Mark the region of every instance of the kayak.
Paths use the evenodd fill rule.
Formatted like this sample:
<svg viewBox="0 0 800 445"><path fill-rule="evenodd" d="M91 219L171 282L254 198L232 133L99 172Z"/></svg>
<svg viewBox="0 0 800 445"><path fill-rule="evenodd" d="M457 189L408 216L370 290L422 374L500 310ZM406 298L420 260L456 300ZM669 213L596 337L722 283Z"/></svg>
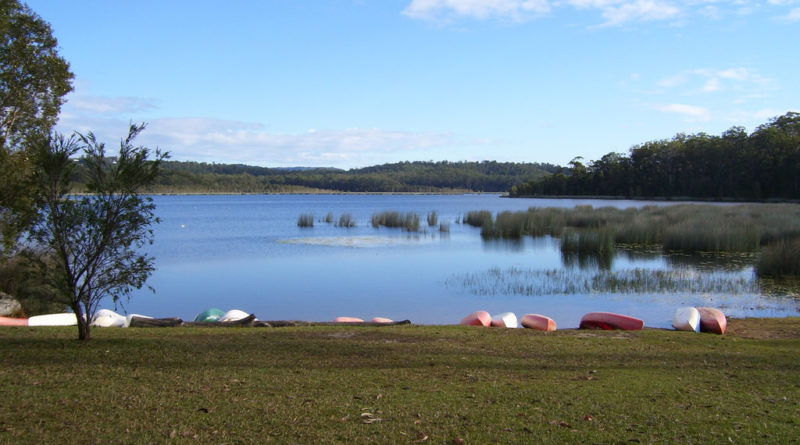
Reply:
<svg viewBox="0 0 800 445"><path fill-rule="evenodd" d="M219 321L223 322L227 322L240 320L245 318L251 315L241 310L235 309L230 310L220 317Z"/></svg>
<svg viewBox="0 0 800 445"><path fill-rule="evenodd" d="M33 316L28 319L28 326L72 326L77 325L77 316L73 313L59 313L57 314L50 314Z"/></svg>
<svg viewBox="0 0 800 445"><path fill-rule="evenodd" d="M225 314L222 310L215 308L211 308L202 312L197 315L194 321L197 322L216 322L220 320Z"/></svg>
<svg viewBox="0 0 800 445"><path fill-rule="evenodd" d="M640 319L620 314L605 312L592 312L584 315L581 320L580 325L581 329L623 330L642 330L644 326L644 321Z"/></svg>
<svg viewBox="0 0 800 445"><path fill-rule="evenodd" d="M503 312L492 317L491 322L491 326L493 327L518 328L518 323L516 315L512 312Z"/></svg>
<svg viewBox="0 0 800 445"><path fill-rule="evenodd" d="M546 331L554 331L558 328L556 322L552 319L546 316L538 314L527 314L522 317L521 321L521 325L525 328Z"/></svg>
<svg viewBox="0 0 800 445"><path fill-rule="evenodd" d="M126 317L107 309L101 309L96 312L92 318L92 326L103 327L126 327Z"/></svg>
<svg viewBox="0 0 800 445"><path fill-rule="evenodd" d="M135 317L146 319L152 319L153 317L137 314L128 314L126 317L125 323L125 327L130 327L132 319Z"/></svg>
<svg viewBox="0 0 800 445"><path fill-rule="evenodd" d="M375 317L371 319L372 324L373 323L391 323L395 322L391 319L382 317Z"/></svg>
<svg viewBox="0 0 800 445"><path fill-rule="evenodd" d="M0 316L0 326L28 326L28 318L20 318Z"/></svg>
<svg viewBox="0 0 800 445"><path fill-rule="evenodd" d="M696 307L683 307L677 309L674 315L672 323L673 327L677 330L688 331L699 331L700 321L700 314Z"/></svg>
<svg viewBox="0 0 800 445"><path fill-rule="evenodd" d="M700 315L700 331L714 333L722 335L725 331L727 326L727 321L725 315L719 310L715 308L703 307L698 307L697 309Z"/></svg>
<svg viewBox="0 0 800 445"><path fill-rule="evenodd" d="M485 311L481 310L472 313L464 318L460 323L461 325L478 326L482 326L486 327L490 326L491 322L491 315Z"/></svg>
<svg viewBox="0 0 800 445"><path fill-rule="evenodd" d="M336 317L334 320L335 323L363 323L364 321L365 320L359 318L353 317L343 316L339 316L341 317Z"/></svg>

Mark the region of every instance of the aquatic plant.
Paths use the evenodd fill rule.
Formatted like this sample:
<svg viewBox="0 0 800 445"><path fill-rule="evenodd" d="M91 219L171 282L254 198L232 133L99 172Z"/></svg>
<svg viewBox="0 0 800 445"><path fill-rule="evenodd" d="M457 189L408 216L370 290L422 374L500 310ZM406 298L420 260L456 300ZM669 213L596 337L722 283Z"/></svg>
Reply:
<svg viewBox="0 0 800 445"><path fill-rule="evenodd" d="M313 227L314 225L314 218L313 214L304 213L299 216L297 224L300 227Z"/></svg>
<svg viewBox="0 0 800 445"><path fill-rule="evenodd" d="M756 270L759 277L767 277L782 278L788 276L800 277L800 237L789 240L782 239L769 244L762 249L757 265Z"/></svg>
<svg viewBox="0 0 800 445"><path fill-rule="evenodd" d="M356 221L352 214L348 213L343 213L345 214L340 215L337 226L340 227L344 227L348 228L355 227L356 225Z"/></svg>
<svg viewBox="0 0 800 445"><path fill-rule="evenodd" d="M444 222L439 224L439 232L444 233L449 233L450 231L450 226L448 223L444 223Z"/></svg>
<svg viewBox="0 0 800 445"><path fill-rule="evenodd" d="M334 216L332 212L328 212L324 220L324 222L329 223L329 224L333 222L334 218Z"/></svg>
<svg viewBox="0 0 800 445"><path fill-rule="evenodd" d="M485 225L490 225L493 221L493 217L491 212L487 210L481 210L479 211L471 211L466 214L463 220L468 225L475 227L482 227Z"/></svg>
<svg viewBox="0 0 800 445"><path fill-rule="evenodd" d="M374 213L371 219L371 223L373 227L377 228L381 226L393 228L402 228L408 231L418 231L420 226L420 218L418 214L410 212L403 214L396 211L389 211L375 214Z"/></svg>
<svg viewBox="0 0 800 445"><path fill-rule="evenodd" d="M437 225L438 223L438 216L436 211L435 210L430 212L427 215L427 220L428 226L433 227Z"/></svg>

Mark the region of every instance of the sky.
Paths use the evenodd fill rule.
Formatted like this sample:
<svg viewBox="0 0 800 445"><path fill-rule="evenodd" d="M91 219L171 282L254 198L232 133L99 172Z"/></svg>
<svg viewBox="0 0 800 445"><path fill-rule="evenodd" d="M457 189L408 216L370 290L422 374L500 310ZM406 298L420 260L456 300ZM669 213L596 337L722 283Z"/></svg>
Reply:
<svg viewBox="0 0 800 445"><path fill-rule="evenodd" d="M269 167L322 166L347 169L403 161L478 161L539 162L565 165L579 155L589 162L611 152L626 153L636 144L702 132L718 135L736 125L750 132L770 119L800 108L800 0L190 0L142 0L135 2L100 0L28 0L28 6L50 24L75 77L73 92L68 95L56 130L65 133L92 131L112 149L117 146L131 122L149 125L136 142L169 151L173 160L257 165Z"/></svg>

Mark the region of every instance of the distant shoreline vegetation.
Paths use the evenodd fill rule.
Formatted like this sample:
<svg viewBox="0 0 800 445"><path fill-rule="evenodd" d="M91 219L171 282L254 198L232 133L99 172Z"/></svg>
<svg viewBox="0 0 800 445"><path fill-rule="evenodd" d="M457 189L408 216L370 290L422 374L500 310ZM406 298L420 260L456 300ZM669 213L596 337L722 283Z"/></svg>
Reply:
<svg viewBox="0 0 800 445"><path fill-rule="evenodd" d="M631 148L629 154L610 153L584 166L581 156L573 159L567 168L561 168L553 174L511 187L509 195L513 197L572 197L581 196L652 199L681 197L688 199L747 201L782 200L800 200L800 113L790 112L756 128L754 132L747 134L743 127L734 127L717 136L700 133L692 135L680 134L671 139L647 142Z"/></svg>

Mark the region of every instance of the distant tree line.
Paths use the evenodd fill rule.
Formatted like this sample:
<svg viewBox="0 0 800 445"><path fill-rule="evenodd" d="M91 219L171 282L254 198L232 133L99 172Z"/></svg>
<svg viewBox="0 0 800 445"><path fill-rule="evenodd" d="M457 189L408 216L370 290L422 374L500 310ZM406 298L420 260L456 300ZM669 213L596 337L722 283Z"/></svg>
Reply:
<svg viewBox="0 0 800 445"><path fill-rule="evenodd" d="M245 165L171 161L164 161L161 166L161 174L153 186L153 192L162 193L267 193L320 190L340 192L396 192L403 193L459 191L482 192L505 192L515 185L541 178L556 171L558 167L550 164L526 163L505 163L493 161L473 162L402 162L349 170L330 168L269 168ZM81 188L82 176L78 173L74 178L77 191Z"/></svg>
<svg viewBox="0 0 800 445"><path fill-rule="evenodd" d="M679 134L672 139L648 142L631 148L629 155L610 153L586 165L581 162L582 158L575 158L569 163L569 167L559 168L554 174L512 187L509 194L515 197L564 195L631 197L685 197L689 198L757 200L766 199L800 199L800 113L790 112L760 126L749 135L743 127L734 127L717 136L700 133L691 135Z"/></svg>

